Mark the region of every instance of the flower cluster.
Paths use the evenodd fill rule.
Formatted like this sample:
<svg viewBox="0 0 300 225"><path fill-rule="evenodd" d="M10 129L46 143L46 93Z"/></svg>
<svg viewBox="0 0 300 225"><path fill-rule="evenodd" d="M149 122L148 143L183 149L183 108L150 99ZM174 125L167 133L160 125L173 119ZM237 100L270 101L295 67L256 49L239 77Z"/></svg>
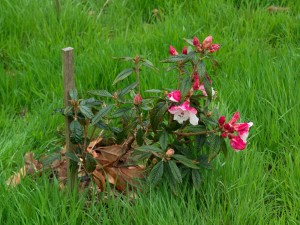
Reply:
<svg viewBox="0 0 300 225"><path fill-rule="evenodd" d="M196 37L193 38L193 45L196 47L197 51L202 52L203 52L207 51L211 53L215 52L219 50L220 46L219 44L212 44L212 36L207 36L209 37L206 37L202 43L202 45L200 42L198 38Z"/></svg>
<svg viewBox="0 0 300 225"><path fill-rule="evenodd" d="M228 137L230 140L230 144L233 149L237 151L239 150L243 150L246 148L247 138L249 134L249 130L250 128L253 124L252 122L246 123L236 123L240 116L239 112L236 112L228 123L224 123L226 122L226 120L225 116L221 116L219 119L219 126L221 130L221 136L224 138ZM237 135L233 134L237 132Z"/></svg>

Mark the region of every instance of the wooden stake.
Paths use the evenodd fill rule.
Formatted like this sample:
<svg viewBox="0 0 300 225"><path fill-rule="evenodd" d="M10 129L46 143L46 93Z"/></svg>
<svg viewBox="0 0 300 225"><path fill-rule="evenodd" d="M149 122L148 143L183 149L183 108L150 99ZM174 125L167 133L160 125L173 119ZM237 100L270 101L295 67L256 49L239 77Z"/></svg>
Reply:
<svg viewBox="0 0 300 225"><path fill-rule="evenodd" d="M74 53L73 48L69 47L62 49L62 72L63 76L64 94L64 107L66 107L70 105L70 98L69 91L75 88L74 75ZM66 142L66 151L69 152L74 152L76 148L76 146L70 142L70 123L72 122L72 118L65 116L65 120ZM74 187L75 182L77 178L77 166L74 166L70 160L68 160L68 178L71 189L75 188Z"/></svg>

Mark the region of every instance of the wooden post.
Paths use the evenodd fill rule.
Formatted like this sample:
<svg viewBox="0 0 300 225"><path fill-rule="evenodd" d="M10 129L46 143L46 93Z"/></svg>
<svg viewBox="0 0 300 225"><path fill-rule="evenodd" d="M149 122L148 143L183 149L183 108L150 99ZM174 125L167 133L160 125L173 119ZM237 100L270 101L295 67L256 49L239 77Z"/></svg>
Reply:
<svg viewBox="0 0 300 225"><path fill-rule="evenodd" d="M62 72L63 76L64 94L64 107L66 107L70 105L70 98L69 91L75 88L74 75L74 53L73 48L69 47L62 49ZM72 122L72 118L65 116L65 120L66 142L66 151L68 152L72 152L76 149L75 145L71 143L70 138L70 123ZM75 182L77 178L77 167L73 165L72 166L72 161L68 160L68 181L72 190L74 187Z"/></svg>

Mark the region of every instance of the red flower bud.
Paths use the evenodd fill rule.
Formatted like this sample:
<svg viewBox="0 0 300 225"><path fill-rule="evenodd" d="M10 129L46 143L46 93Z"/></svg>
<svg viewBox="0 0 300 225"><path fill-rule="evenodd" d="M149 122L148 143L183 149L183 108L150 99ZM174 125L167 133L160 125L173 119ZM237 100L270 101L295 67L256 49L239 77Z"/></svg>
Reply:
<svg viewBox="0 0 300 225"><path fill-rule="evenodd" d="M224 124L226 120L225 116L221 116L218 121L220 126L222 127Z"/></svg>
<svg viewBox="0 0 300 225"><path fill-rule="evenodd" d="M142 103L142 99L143 100L141 95L139 94L138 94L134 97L133 102L135 105L140 105Z"/></svg>
<svg viewBox="0 0 300 225"><path fill-rule="evenodd" d="M178 53L175 48L171 45L170 44L169 53L174 56L177 55L178 55Z"/></svg>
<svg viewBox="0 0 300 225"><path fill-rule="evenodd" d="M219 50L220 46L219 44L212 44L209 49L210 54L211 53L215 52Z"/></svg>
<svg viewBox="0 0 300 225"><path fill-rule="evenodd" d="M184 46L182 52L182 54L187 54L187 48L188 47Z"/></svg>
<svg viewBox="0 0 300 225"><path fill-rule="evenodd" d="M209 37L206 37L202 44L205 49L208 49L212 44L212 36L207 36Z"/></svg>
<svg viewBox="0 0 300 225"><path fill-rule="evenodd" d="M227 137L227 133L225 132L224 131L221 135L222 138L226 138Z"/></svg>
<svg viewBox="0 0 300 225"><path fill-rule="evenodd" d="M196 46L200 46L200 42L198 38L196 37L194 37L193 40L193 45Z"/></svg>

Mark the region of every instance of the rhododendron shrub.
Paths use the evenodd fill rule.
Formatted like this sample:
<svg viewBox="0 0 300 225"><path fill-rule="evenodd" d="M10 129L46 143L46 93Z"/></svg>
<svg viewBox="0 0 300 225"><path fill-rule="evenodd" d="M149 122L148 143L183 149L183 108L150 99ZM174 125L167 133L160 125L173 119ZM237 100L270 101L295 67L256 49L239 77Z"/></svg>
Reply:
<svg viewBox="0 0 300 225"><path fill-rule="evenodd" d="M122 166L127 165L133 166L144 165L146 178L154 185L160 182L167 182L175 193L177 188L184 180L192 182L195 188L199 189L201 183L202 169L211 167L211 162L221 151L227 156L227 139L233 151L240 151L246 149L247 139L252 122L236 123L241 115L237 111L230 121L226 122L226 118L219 113L215 103L218 99L218 95L214 88L213 77L216 70L217 61L213 57L220 48L220 44L213 44L213 38L209 35L201 42L196 36L192 39L185 39L186 45L179 52L172 45L168 48L170 56L160 62L168 65L166 79L175 86L164 86L163 90L152 89L148 90L141 90L140 82L143 80L141 76L146 72L148 77L150 71L142 68L149 69L162 74L149 60L139 56L118 58L119 60L132 63L131 67L119 73L114 80L113 85L119 87L124 84L128 85L111 93L105 90L88 91L95 97L84 100L73 99L72 108L65 109L64 113L73 116L75 123L71 129L71 140L81 148L77 156L85 152L91 137L88 138L88 126L94 126L93 135L98 128L101 138L106 139L110 145L127 146L113 159L120 160L123 156ZM113 162L109 162L109 172L113 168L121 165ZM132 84L127 82L129 76L133 76L135 80ZM212 71L208 71L206 67L207 62L212 64ZM98 165L98 168L105 168L105 165ZM174 73L178 75L174 80ZM92 173L94 169L89 169Z"/></svg>

